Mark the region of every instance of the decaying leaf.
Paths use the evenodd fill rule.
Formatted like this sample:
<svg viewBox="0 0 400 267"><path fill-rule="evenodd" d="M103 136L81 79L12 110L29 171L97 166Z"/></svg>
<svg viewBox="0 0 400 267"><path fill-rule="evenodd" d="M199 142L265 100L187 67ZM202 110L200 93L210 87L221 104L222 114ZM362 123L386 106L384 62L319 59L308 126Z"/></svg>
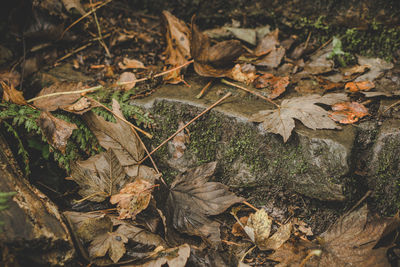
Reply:
<svg viewBox="0 0 400 267"><path fill-rule="evenodd" d="M117 210L119 214L119 219L125 219L129 218L134 219L138 213L147 208L151 198L152 188L153 184L146 180L140 178L136 178L134 182L126 184L121 190L118 194L111 196L110 201L113 205L114 204L118 203Z"/></svg>
<svg viewBox="0 0 400 267"><path fill-rule="evenodd" d="M242 217L239 219L240 223L238 222L235 223L232 227L232 231L231 231L234 236L238 236L245 237L246 235L246 231L245 233L243 226L242 228L242 224L244 227L247 223L249 217L245 216L246 217Z"/></svg>
<svg viewBox="0 0 400 267"><path fill-rule="evenodd" d="M237 64L232 68L230 76L229 74L228 76L234 80L248 84L251 84L258 76L256 73L256 68L252 65L248 64L240 65L242 64Z"/></svg>
<svg viewBox="0 0 400 267"><path fill-rule="evenodd" d="M131 72L123 72L120 76L117 82L117 84L120 84L122 88L126 91L130 90L135 87L136 83L136 79L137 81L135 74Z"/></svg>
<svg viewBox="0 0 400 267"><path fill-rule="evenodd" d="M144 69L146 68L142 62L138 60L134 59L124 58L123 61L118 63L119 68L123 69L121 70L130 69Z"/></svg>
<svg viewBox="0 0 400 267"><path fill-rule="evenodd" d="M190 51L190 40L189 42L190 31L186 24L182 21L177 18L167 11L163 11L162 14L165 22L167 47L164 53L167 55L166 64L175 67L179 66L183 64L189 60L191 56ZM182 81L180 73L181 73L181 68L164 76L164 80L168 81L170 83L179 83Z"/></svg>
<svg viewBox="0 0 400 267"><path fill-rule="evenodd" d="M76 102L81 96L79 93L74 93L70 94L65 94L47 97L35 100L32 104L39 109L47 111L54 111L60 108L64 108L69 106ZM38 96L46 95L54 93L69 92L77 91L82 89L82 83L66 82L60 82L52 85L43 89L39 92Z"/></svg>
<svg viewBox="0 0 400 267"><path fill-rule="evenodd" d="M305 71L306 71L311 74L320 74L329 72L333 69L334 65L334 61L332 59L328 59L329 55L330 55L333 48L332 43L324 48L318 51L313 55L310 57L310 61L306 63L305 67Z"/></svg>
<svg viewBox="0 0 400 267"><path fill-rule="evenodd" d="M334 120L340 123L345 124L351 124L356 122L360 119L364 117L369 114L367 109L363 104L356 102L344 102L342 103L337 103L332 106L332 108L333 112L328 116Z"/></svg>
<svg viewBox="0 0 400 267"><path fill-rule="evenodd" d="M144 150L136 135L132 131L131 127L120 119L116 118L117 123L107 122L101 117L96 115L92 112L86 112L83 117L88 126L97 138L101 146L107 149L112 148L122 166L127 167L135 164L143 158L144 154ZM114 113L123 118L124 117L120 109L119 103L113 98L112 108Z"/></svg>
<svg viewBox="0 0 400 267"><path fill-rule="evenodd" d="M16 71L0 70L0 80L5 81L7 81L14 86L14 88L18 86L20 84L21 76L19 73L19 72Z"/></svg>
<svg viewBox="0 0 400 267"><path fill-rule="evenodd" d="M260 56L265 55L280 45L280 43L278 39L279 33L279 29L275 29L274 31L267 34L260 40L255 50L254 49L254 53L256 56Z"/></svg>
<svg viewBox="0 0 400 267"><path fill-rule="evenodd" d="M117 263L122 256L126 253L125 243L129 240L123 235L117 232L107 232L98 236L92 241L88 250L90 258L104 257L108 251L109 256L114 263Z"/></svg>
<svg viewBox="0 0 400 267"><path fill-rule="evenodd" d="M279 29L277 29L265 36L259 43L254 52L257 57L261 57L255 63L254 65L267 67L271 68L275 68L279 66L286 52L285 48L281 46L278 37L279 33Z"/></svg>
<svg viewBox="0 0 400 267"><path fill-rule="evenodd" d="M244 229L246 233L252 241L254 243L257 245L264 244L268 239L270 234L272 223L272 219L269 217L267 212L263 209L259 209L258 211L250 215L246 225Z"/></svg>
<svg viewBox="0 0 400 267"><path fill-rule="evenodd" d="M187 244L180 245L182 246L171 248L158 250L156 254L151 256L150 261L140 265L135 265L135 267L160 267L165 266L166 263L170 267L182 267L186 266L187 259L189 258L190 254L190 246Z"/></svg>
<svg viewBox="0 0 400 267"><path fill-rule="evenodd" d="M66 10L70 12L71 10L76 9L82 16L86 13L82 6L80 2L80 0L62 0L62 4L63 3Z"/></svg>
<svg viewBox="0 0 400 267"><path fill-rule="evenodd" d="M390 266L386 255L388 247L375 248L375 246L382 237L386 234L388 229L396 229L400 222L398 217L377 219L370 221L367 220L368 210L366 204L363 207L339 219L336 223L320 236L322 241L322 254L318 262L320 266L382 266Z"/></svg>
<svg viewBox="0 0 400 267"><path fill-rule="evenodd" d="M213 221L207 218L208 216L220 214L233 204L243 201L243 199L234 195L233 193L229 192L226 186L217 182L206 182L213 174L216 167L216 162L211 162L189 170L177 176L171 186L166 205L167 217L171 222L173 227L179 231L191 235L197 235L214 244L220 242L220 236L219 223Z"/></svg>
<svg viewBox="0 0 400 267"><path fill-rule="evenodd" d="M83 197L91 201L100 202L105 200L106 198L118 193L125 184L130 181L126 178L126 174L116 155L111 147L107 151L91 157L85 161L78 161L71 164L71 177L80 187L79 194Z"/></svg>
<svg viewBox="0 0 400 267"><path fill-rule="evenodd" d="M345 89L351 91L349 92L367 91L371 90L372 89L376 86L375 85L373 82L369 81L364 81L360 82L350 82L346 83L345 88Z"/></svg>
<svg viewBox="0 0 400 267"><path fill-rule="evenodd" d="M51 145L59 150L63 153L65 153L67 142L69 138L72 134L73 130L78 128L75 124L65 121L54 116L50 112L42 111L38 120L38 124L41 129L47 140Z"/></svg>
<svg viewBox="0 0 400 267"><path fill-rule="evenodd" d="M63 108L63 110L73 113L81 115L82 114L97 106L95 102L94 105L90 100L85 97L83 97L79 99L79 100L72 104Z"/></svg>
<svg viewBox="0 0 400 267"><path fill-rule="evenodd" d="M356 76L364 73L368 70L369 70L370 66L368 65L356 65L350 67L340 68L340 72L347 78L356 77Z"/></svg>
<svg viewBox="0 0 400 267"><path fill-rule="evenodd" d="M311 242L300 240L295 242L292 241L286 242L276 250L270 255L269 254L268 259L278 262L280 263L274 266L278 267L301 266L302 262L306 258L310 251L310 249L313 245L316 246Z"/></svg>
<svg viewBox="0 0 400 267"><path fill-rule="evenodd" d="M9 101L16 104L21 105L26 105L27 103L23 95L22 91L20 91L16 90L13 84L11 82L10 85L5 82L1 80L0 79L0 84L3 89L3 100L8 102Z"/></svg>
<svg viewBox="0 0 400 267"><path fill-rule="evenodd" d="M198 28L194 23L194 19L193 17L192 24L190 44L191 54L194 60L194 69L199 75L209 77L224 77L230 74L235 61L244 51L244 50L239 40L233 40L225 41L212 45L207 35L200 32Z"/></svg>
<svg viewBox="0 0 400 267"><path fill-rule="evenodd" d="M260 244L258 244L258 247L262 250L276 250L284 244L290 237L292 230L292 223L288 223L280 226L274 234L265 241L267 242Z"/></svg>
<svg viewBox="0 0 400 267"><path fill-rule="evenodd" d="M266 131L279 134L283 137L284 143L288 140L295 125L294 119L300 120L305 126L314 130L317 129L337 129L339 128L332 119L329 118L329 114L325 109L315 104L320 103L328 105L332 105L339 102L344 102L349 98L344 94L339 93L335 94L327 94L323 96L317 95L316 94L288 99L283 100L279 109L271 110L263 110L252 116L251 120L257 122L263 122L263 127Z"/></svg>
<svg viewBox="0 0 400 267"><path fill-rule="evenodd" d="M265 74L257 78L254 82L255 87L259 89L267 87L271 87L272 91L270 95L268 97L272 99L274 99L278 97L283 93L286 91L286 87L288 86L289 82L289 77L282 77L274 76L273 74L269 73L265 73Z"/></svg>
<svg viewBox="0 0 400 267"><path fill-rule="evenodd" d="M357 56L358 62L361 65L366 65L371 69L356 79L355 82L366 81L373 81L377 78L382 75L385 70L388 70L393 68L394 67L393 63L389 62L386 62L385 60L378 58L369 58L362 56Z"/></svg>

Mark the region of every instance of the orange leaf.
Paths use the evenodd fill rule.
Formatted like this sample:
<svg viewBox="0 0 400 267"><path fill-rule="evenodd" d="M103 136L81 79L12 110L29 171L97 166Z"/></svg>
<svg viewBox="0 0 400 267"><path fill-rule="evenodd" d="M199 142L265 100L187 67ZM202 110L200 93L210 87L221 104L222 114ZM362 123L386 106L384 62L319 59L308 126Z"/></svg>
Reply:
<svg viewBox="0 0 400 267"><path fill-rule="evenodd" d="M11 82L10 85L9 85L3 81L0 81L0 83L3 88L3 100L5 101L9 101L19 105L26 105L27 103L23 96L22 92L15 89L14 85Z"/></svg>
<svg viewBox="0 0 400 267"><path fill-rule="evenodd" d="M232 227L232 231L231 231L234 236L241 237L247 237L247 235L243 228L239 223L240 222L236 222ZM249 216L244 216L246 217L242 217L239 219L242 225L247 225L248 217Z"/></svg>
<svg viewBox="0 0 400 267"><path fill-rule="evenodd" d="M375 85L372 81L363 81L361 82L350 82L346 83L345 88L345 89L351 91L349 92L367 91L368 91L376 86Z"/></svg>
<svg viewBox="0 0 400 267"><path fill-rule="evenodd" d="M274 76L274 75L270 73L266 73L254 81L254 86L259 89L261 88L270 87L272 88L272 92L269 96L269 98L274 99L278 97L283 93L286 91L286 87L288 86L289 82L289 77L282 77Z"/></svg>
<svg viewBox="0 0 400 267"><path fill-rule="evenodd" d="M362 118L367 115L368 115L368 109L363 105L359 103L355 102L341 102L343 103L338 103L332 106L332 108L333 112L329 114L329 117L338 122L344 124L351 124L356 122L361 118Z"/></svg>

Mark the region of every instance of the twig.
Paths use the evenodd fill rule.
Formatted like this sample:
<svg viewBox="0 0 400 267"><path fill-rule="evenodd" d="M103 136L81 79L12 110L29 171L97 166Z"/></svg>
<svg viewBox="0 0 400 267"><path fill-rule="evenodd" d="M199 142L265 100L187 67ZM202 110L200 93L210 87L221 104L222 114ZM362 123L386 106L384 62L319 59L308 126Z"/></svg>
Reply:
<svg viewBox="0 0 400 267"><path fill-rule="evenodd" d="M61 40L62 39L65 33L71 28L82 20L90 15L95 11L100 8L106 5L112 1L113 0L107 0L107 1L93 9L85 14L74 22L64 30L61 36Z"/></svg>
<svg viewBox="0 0 400 267"><path fill-rule="evenodd" d="M213 81L212 79L211 81L210 81L205 85L201 91L196 97L196 98L200 99L208 88L212 85Z"/></svg>
<svg viewBox="0 0 400 267"><path fill-rule="evenodd" d="M253 209L253 210L258 211L259 209L253 206L253 205L246 201L243 201L242 203L248 206Z"/></svg>
<svg viewBox="0 0 400 267"><path fill-rule="evenodd" d="M136 130L147 136L148 138L152 138L152 135L134 125L121 116L120 116L113 111L109 108L103 104L96 100L90 97L86 96L85 97L91 101L92 101L98 105L105 109L114 115L114 116L123 121L131 127L132 127Z"/></svg>
<svg viewBox="0 0 400 267"><path fill-rule="evenodd" d="M225 96L221 98L198 115L190 121L180 128L173 134L168 138L161 143L161 144L151 151L149 155L142 159L138 164L141 164L144 160L155 152L161 147L169 141L186 128L192 123L195 121L210 110L223 101L227 98L232 95L230 92L225 95Z"/></svg>
<svg viewBox="0 0 400 267"><path fill-rule="evenodd" d="M92 7L93 15L96 25L98 31L99 43L102 45L106 52L107 56L111 58L111 55L108 48L104 42L103 38L102 37L101 28L95 11L93 5L92 0L90 0L90 3Z"/></svg>
<svg viewBox="0 0 400 267"><path fill-rule="evenodd" d="M312 32L313 31L310 31L306 40L305 46L305 50L308 46L309 42Z"/></svg>
<svg viewBox="0 0 400 267"><path fill-rule="evenodd" d="M322 250L318 249L313 249L315 250L310 251L307 256L303 259L299 266L300 267L304 267L308 260L313 256L318 256L318 257L322 254Z"/></svg>
<svg viewBox="0 0 400 267"><path fill-rule="evenodd" d="M165 71L157 74L151 77L147 77L126 82L118 82L117 85L123 85L140 82L148 80L154 78L162 76L179 69L184 67L194 62L193 58L192 60L189 61L181 65L171 69Z"/></svg>
<svg viewBox="0 0 400 267"><path fill-rule="evenodd" d="M383 111L382 114L386 113L387 111L399 104L400 104L400 100L398 101L396 101L396 102L392 104Z"/></svg>
<svg viewBox="0 0 400 267"><path fill-rule="evenodd" d="M221 79L221 82L226 84L237 88L243 90L259 97L269 102L278 108L280 108L280 106L270 99L266 97L255 91L253 91L244 87L241 86L228 81L224 79Z"/></svg>
<svg viewBox="0 0 400 267"><path fill-rule="evenodd" d="M103 88L103 86L101 85L97 85L99 86L96 86L85 89L73 91L61 92L52 93L35 97L28 100L27 99L27 103L30 103L39 99L55 96L61 95L78 94L86 93L96 91Z"/></svg>
<svg viewBox="0 0 400 267"><path fill-rule="evenodd" d="M365 199L371 195L372 191L370 190L368 191L367 191L365 195L353 206L350 210L346 212L346 215L349 214L357 208Z"/></svg>

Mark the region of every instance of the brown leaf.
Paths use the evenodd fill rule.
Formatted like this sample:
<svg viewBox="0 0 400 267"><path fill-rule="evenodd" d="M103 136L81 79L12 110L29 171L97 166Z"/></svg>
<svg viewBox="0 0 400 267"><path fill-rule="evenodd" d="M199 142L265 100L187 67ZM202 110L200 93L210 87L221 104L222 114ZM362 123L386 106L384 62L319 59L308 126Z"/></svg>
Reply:
<svg viewBox="0 0 400 267"><path fill-rule="evenodd" d="M275 49L280 45L280 43L278 39L279 33L279 29L275 29L274 31L269 33L263 37L258 44L255 50L254 49L254 54L257 56L261 56L266 54Z"/></svg>
<svg viewBox="0 0 400 267"><path fill-rule="evenodd" d="M24 97L22 92L15 89L14 85L11 83L10 85L0 80L0 83L3 89L3 101L11 102L20 105L26 105L27 103Z"/></svg>
<svg viewBox="0 0 400 267"><path fill-rule="evenodd" d="M263 209L259 209L258 211L250 215L246 225L244 228L244 230L249 237L252 241L254 243L258 246L265 244L269 237L271 229L272 223L272 219L269 217L267 212Z"/></svg>
<svg viewBox="0 0 400 267"><path fill-rule="evenodd" d="M276 250L280 248L290 237L292 229L292 225L290 222L288 223L280 226L276 232L270 237L267 239L265 243L259 244L258 243L258 247L262 250Z"/></svg>
<svg viewBox="0 0 400 267"><path fill-rule="evenodd" d="M120 76L117 82L117 84L120 84L123 89L123 90L127 91L135 87L136 83L136 79L137 81L135 74L131 72L123 72Z"/></svg>
<svg viewBox="0 0 400 267"><path fill-rule="evenodd" d="M369 114L367 109L363 104L356 102L345 102L341 103L337 103L332 106L332 110L335 112L330 113L329 117L338 122L344 124L351 124L356 122L360 119Z"/></svg>
<svg viewBox="0 0 400 267"><path fill-rule="evenodd" d="M50 112L42 111L38 120L38 124L41 129L47 140L51 145L59 150L63 153L65 153L67 142L69 138L72 134L73 130L78 128L75 124L67 122L61 119L54 117Z"/></svg>
<svg viewBox="0 0 400 267"><path fill-rule="evenodd" d="M266 131L279 134L283 137L284 143L288 140L295 125L294 119L298 119L307 127L313 129L335 129L339 128L332 119L328 117L329 113L324 109L315 103L320 103L330 105L348 100L346 94L327 94L323 96L317 95L310 95L283 100L279 109L271 110L264 110L252 115L251 120L257 122L263 122L263 127Z"/></svg>
<svg viewBox="0 0 400 267"><path fill-rule="evenodd" d="M108 122L101 117L96 115L92 112L88 112L83 115L83 117L88 126L98 139L100 145L106 149L112 148L123 167L126 167L135 164L143 158L144 154L144 150L139 140L128 124L116 117L116 123ZM113 98L112 108L114 113L123 118L124 117L120 109L119 103Z"/></svg>
<svg viewBox="0 0 400 267"><path fill-rule="evenodd" d="M262 66L270 68L275 68L279 66L285 54L285 49L282 47L277 47L279 48L274 48L265 56L255 62L255 65L260 66Z"/></svg>
<svg viewBox="0 0 400 267"><path fill-rule="evenodd" d="M47 97L36 100L33 103L34 106L42 110L49 111L54 111L60 108L64 108L70 106L82 96L78 93L74 93L72 94L67 94ZM66 92L70 92L82 89L82 83L68 82L60 82L52 85L41 90L38 95L39 96L45 95L53 93Z"/></svg>
<svg viewBox="0 0 400 267"><path fill-rule="evenodd" d="M104 257L108 251L109 256L114 263L117 263L122 256L126 253L125 243L129 242L128 241L127 237L117 232L107 232L107 233L97 236L91 243L88 250L90 258Z"/></svg>
<svg viewBox="0 0 400 267"><path fill-rule="evenodd" d="M371 221L367 221L368 210L366 204L363 207L341 218L324 233L321 235L323 251L318 266L372 266L391 266L388 261L386 254L388 248L374 248L375 246L385 233L386 229L394 229L399 226L399 218L376 219Z"/></svg>
<svg viewBox="0 0 400 267"><path fill-rule="evenodd" d="M79 100L72 104L63 108L65 111L81 115L86 112L97 106L97 105L95 102L94 104L88 99L84 97L83 97L79 99Z"/></svg>
<svg viewBox="0 0 400 267"><path fill-rule="evenodd" d="M86 11L83 8L80 2L80 0L62 0L62 4L63 3L66 10L70 12L71 10L76 9L82 16L85 15Z"/></svg>
<svg viewBox="0 0 400 267"><path fill-rule="evenodd" d="M302 261L307 257L309 250L314 244L311 242L301 240L296 242L290 241L292 242L286 242L280 247L276 250L270 255L269 254L268 259L278 262L280 263L274 266L281 267L292 266L294 267L301 266Z"/></svg>
<svg viewBox="0 0 400 267"><path fill-rule="evenodd" d="M240 223L242 224L239 224L239 222L236 222L232 227L232 231L231 231L234 236L240 237L244 237L246 236L246 232L245 232L243 227L242 226L242 225L246 225L249 217L247 216L243 217L242 217L239 219Z"/></svg>
<svg viewBox="0 0 400 267"><path fill-rule="evenodd" d="M191 54L194 60L194 69L199 75L209 77L224 77L230 74L235 61L244 51L244 50L239 40L232 40L220 42L211 46L211 43L207 35L200 32L198 28L194 23L194 19L193 17L192 24L190 45L191 49Z"/></svg>
<svg viewBox="0 0 400 267"><path fill-rule="evenodd" d="M219 223L212 221L206 217L209 216L220 214L233 204L243 201L243 199L234 195L233 193L229 192L227 187L219 182L206 182L213 174L216 166L216 162L211 162L189 170L177 176L171 186L166 205L167 216L171 221L174 228L183 233L200 236L205 239L214 244L220 242L220 238Z"/></svg>
<svg viewBox="0 0 400 267"><path fill-rule="evenodd" d="M313 74L320 74L329 72L333 69L334 65L334 64L333 60L329 59L328 58L331 52L333 47L331 42L331 44L322 49L318 51L310 57L310 61L306 63L305 68L304 68L306 72Z"/></svg>
<svg viewBox="0 0 400 267"><path fill-rule="evenodd" d="M364 81L360 82L350 82L346 83L345 88L345 89L351 91L349 92L367 91L371 90L371 89L375 88L375 84L373 82L369 81Z"/></svg>
<svg viewBox="0 0 400 267"><path fill-rule="evenodd" d="M139 69L144 69L146 68L142 62L138 60L134 59L124 58L123 61L118 63L119 68L123 69L121 70L130 69L136 69L141 68Z"/></svg>
<svg viewBox="0 0 400 267"><path fill-rule="evenodd" d="M190 31L186 24L182 21L177 18L167 11L163 11L162 13L166 30L165 37L166 35L167 46L165 52L163 53L167 55L166 64L176 67L182 65L190 59L190 40L189 42ZM181 68L164 76L164 80L168 81L170 83L179 83L182 81L180 73L181 73Z"/></svg>
<svg viewBox="0 0 400 267"><path fill-rule="evenodd" d="M157 251L157 253L151 257L149 261L143 264L137 265L134 266L136 267L161 267L166 265L164 264L168 264L169 267L183 267L187 266L186 263L190 255L190 246L187 244L180 245L182 246L171 248L165 249Z"/></svg>
<svg viewBox="0 0 400 267"><path fill-rule="evenodd" d="M270 95L269 94L269 98L274 99L278 97L283 93L286 91L286 87L288 86L289 82L289 77L281 77L275 76L271 73L267 73L257 78L254 82L255 87L259 89L267 87L271 87L272 91Z"/></svg>
<svg viewBox="0 0 400 267"><path fill-rule="evenodd" d="M234 80L248 84L250 84L259 76L256 74L256 70L254 66L249 64L245 64L241 65L242 64L236 64L232 69L230 75L227 75Z"/></svg>
<svg viewBox="0 0 400 267"><path fill-rule="evenodd" d="M106 198L118 193L125 184L130 181L126 178L126 174L116 155L112 148L107 151L91 157L85 161L78 161L71 164L71 177L80 187L79 194L83 197L91 201L100 202L104 201Z"/></svg>
<svg viewBox="0 0 400 267"><path fill-rule="evenodd" d="M348 79L356 77L356 76L366 72L370 67L369 65L357 65L350 67L340 68L340 72L344 75L346 79Z"/></svg>
<svg viewBox="0 0 400 267"><path fill-rule="evenodd" d="M110 199L111 204L115 204L118 203L117 208L119 215L118 219L124 219L131 218L133 221L138 213L139 214L142 210L146 209L150 201L151 197L152 190L153 184L143 179L137 178L133 183L129 183L124 186L118 194L113 195Z"/></svg>
<svg viewBox="0 0 400 267"><path fill-rule="evenodd" d="M19 84L21 79L21 75L16 71L11 71L4 70L0 71L0 80L9 82L10 83L15 87L17 87Z"/></svg>

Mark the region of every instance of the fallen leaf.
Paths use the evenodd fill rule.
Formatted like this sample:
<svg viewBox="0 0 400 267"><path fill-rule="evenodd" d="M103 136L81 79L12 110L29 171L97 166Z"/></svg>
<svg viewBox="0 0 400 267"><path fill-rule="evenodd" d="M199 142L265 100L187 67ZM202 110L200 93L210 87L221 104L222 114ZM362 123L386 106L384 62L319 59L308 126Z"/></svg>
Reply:
<svg viewBox="0 0 400 267"><path fill-rule="evenodd" d="M333 48L332 44L330 44L317 52L310 57L310 61L306 63L304 68L306 72L313 74L320 74L329 72L333 69L334 65L334 61L332 59L328 59L329 56Z"/></svg>
<svg viewBox="0 0 400 267"><path fill-rule="evenodd" d="M191 56L190 51L190 31L186 24L182 21L177 18L167 11L163 11L162 16L164 19L166 31L165 36L166 36L167 46L165 52L163 53L167 55L166 64L175 67L179 66L183 64L189 60ZM164 76L164 80L168 81L170 83L179 83L182 81L181 76L181 68L168 74Z"/></svg>
<svg viewBox="0 0 400 267"><path fill-rule="evenodd" d="M255 62L254 64L258 66L262 66L270 68L277 68L280 64L285 54L285 50L286 51L283 47L280 47L272 49L267 55L266 55L260 59Z"/></svg>
<svg viewBox="0 0 400 267"><path fill-rule="evenodd" d="M314 235L310 227L303 221L297 218L293 218L293 224L295 229L296 229L307 236L312 236Z"/></svg>
<svg viewBox="0 0 400 267"><path fill-rule="evenodd" d="M128 223L125 221L119 221L119 225L117 232L123 235L129 239L132 243L134 242L138 244L143 245L142 246L138 246L137 250L143 250L143 246L144 244L148 250L149 254L153 254L153 250L157 247L167 247L166 242L158 235L148 231L144 230L144 229Z"/></svg>
<svg viewBox="0 0 400 267"><path fill-rule="evenodd" d="M86 112L83 117L88 126L97 138L101 146L107 149L112 148L122 166L127 167L136 164L144 157L144 149L136 135L132 131L129 125L125 122L118 118L116 118L116 123L105 121L103 117L98 116L92 112ZM114 113L123 118L124 117L120 109L119 102L113 99L112 104L112 109Z"/></svg>
<svg viewBox="0 0 400 267"><path fill-rule="evenodd" d="M142 62L138 60L134 59L124 58L123 61L118 63L119 68L123 69L121 70L130 69L136 69L141 68L139 69L144 69L146 68Z"/></svg>
<svg viewBox="0 0 400 267"><path fill-rule="evenodd" d="M257 37L257 33L255 29L238 28L230 27L225 27L225 29L232 33L236 38L244 41L252 45L256 45Z"/></svg>
<svg viewBox="0 0 400 267"><path fill-rule="evenodd" d="M257 78L254 82L254 86L259 89L267 87L271 87L272 91L270 95L268 96L270 99L274 99L278 97L283 93L286 91L286 87L288 86L289 82L289 77L281 77L275 76L271 73L267 73Z"/></svg>
<svg viewBox="0 0 400 267"><path fill-rule="evenodd" d="M136 83L136 79L137 81L135 74L131 72L123 72L120 76L117 82L117 84L121 85L122 89L126 91L130 90L135 87Z"/></svg>
<svg viewBox="0 0 400 267"><path fill-rule="evenodd" d="M49 143L54 147L61 151L64 154L69 137L71 136L74 129L77 129L77 126L75 124L65 121L54 116L50 112L43 111L40 115L38 122L39 127Z"/></svg>
<svg viewBox="0 0 400 267"><path fill-rule="evenodd" d="M123 235L117 232L107 232L107 233L97 236L91 243L88 250L90 258L104 257L108 251L109 256L114 263L117 263L122 256L126 253L125 243L129 240Z"/></svg>
<svg viewBox="0 0 400 267"><path fill-rule="evenodd" d="M386 62L385 60L378 58L369 58L362 56L357 56L358 62L361 65L367 65L370 69L370 70L356 79L355 82L366 81L374 81L374 80L382 75L384 71L391 69L395 66L390 62Z"/></svg>
<svg viewBox="0 0 400 267"><path fill-rule="evenodd" d="M261 56L266 54L273 50L280 45L280 43L278 39L279 33L279 29L275 29L274 31L267 34L260 40L255 50L254 49L254 54L257 56Z"/></svg>
<svg viewBox="0 0 400 267"><path fill-rule="evenodd" d="M69 106L76 102L81 96L80 93L73 93L69 94L64 94L53 96L51 96L35 100L32 104L39 109L47 111L54 111L60 108L64 108ZM41 90L37 96L47 95L54 93L72 92L74 91L81 90L83 86L81 82L77 83L73 82L60 82L52 85Z"/></svg>
<svg viewBox="0 0 400 267"><path fill-rule="evenodd" d="M152 188L153 184L143 179L138 178L132 183L128 183L121 189L119 193L111 196L110 201L111 204L115 204L118 203L117 208L119 215L119 219L130 219L134 220L137 214L139 214L142 210L146 209L149 203L151 198Z"/></svg>
<svg viewBox="0 0 400 267"><path fill-rule="evenodd" d="M177 176L171 185L169 194L167 198L166 207L167 217L171 222L173 227L182 233L186 233L190 235L196 235L201 237L213 244L220 242L220 232L218 223L206 217L209 216L220 214L233 204L243 201L243 198L238 197L231 193L225 185L217 182L206 182L213 174L216 167L216 162L211 162L189 170Z"/></svg>
<svg viewBox="0 0 400 267"><path fill-rule="evenodd" d="M315 104L320 103L328 105L332 105L339 102L343 102L347 100L347 96L344 94L339 93L335 94L327 94L323 96L317 95L316 94L288 99L283 100L279 109L271 110L264 110L259 112L251 117L251 120L257 122L263 122L263 127L266 131L279 134L283 137L284 143L288 140L295 125L294 119L300 120L305 126L314 130L317 129L337 129L339 128L333 120L329 118L329 114L325 109Z"/></svg>
<svg viewBox="0 0 400 267"><path fill-rule="evenodd" d="M232 68L230 76L229 74L228 76L234 80L248 84L251 84L258 76L256 73L255 67L253 66L253 68L249 68L248 65L252 66L253 65L248 64L240 65L242 64L237 64Z"/></svg>
<svg viewBox="0 0 400 267"><path fill-rule="evenodd" d="M282 246L290 237L292 230L292 225L290 222L288 223L280 226L277 230L272 236L267 239L265 243L258 244L258 247L262 250L276 250Z"/></svg>
<svg viewBox="0 0 400 267"><path fill-rule="evenodd" d="M351 91L349 92L367 91L371 90L371 89L375 88L375 84L373 82L369 81L364 81L360 82L350 82L346 83L345 88L345 89Z"/></svg>
<svg viewBox="0 0 400 267"><path fill-rule="evenodd" d="M143 264L138 265L134 265L134 267L160 267L165 266L166 263L170 267L182 267L186 266L187 261L190 255L190 247L188 244L184 244L178 247L159 250L156 254L151 256L150 261Z"/></svg>
<svg viewBox="0 0 400 267"><path fill-rule="evenodd" d="M272 223L272 219L269 217L267 212L263 209L260 209L254 213L250 215L246 225L244 229L246 233L252 241L254 243L258 246L264 244L268 239L270 234Z"/></svg>
<svg viewBox="0 0 400 267"><path fill-rule="evenodd" d="M211 43L207 35L200 32L198 28L194 23L194 17L192 21L191 38L190 42L191 54L194 60L194 68L197 74L208 77L225 77L230 73L235 61L244 51L244 50L239 40L232 40L220 42L211 46Z"/></svg>
<svg viewBox="0 0 400 267"><path fill-rule="evenodd" d="M0 80L4 81L8 81L10 83L15 87L16 87L20 84L21 76L19 73L20 72L15 71L1 70L0 73Z"/></svg>
<svg viewBox="0 0 400 267"><path fill-rule="evenodd" d="M10 85L5 82L1 80L0 79L0 84L3 89L3 101L11 102L20 105L26 105L27 103L23 95L22 91L20 91L16 90L13 84L11 82Z"/></svg>
<svg viewBox="0 0 400 267"><path fill-rule="evenodd" d="M391 266L386 255L388 248L386 247L374 248L380 239L381 239L388 229L396 229L400 222L398 218L384 218L367 221L368 210L366 205L357 210L348 214L341 218L324 233L320 237L322 241L322 254L318 261L318 266Z"/></svg>
<svg viewBox="0 0 400 267"><path fill-rule="evenodd" d="M368 65L357 65L350 67L340 68L340 72L347 78L345 79L351 78L366 72L371 67Z"/></svg>
<svg viewBox="0 0 400 267"><path fill-rule="evenodd" d="M108 149L107 151L91 157L85 161L78 161L71 164L71 177L80 187L79 194L86 199L96 202L101 202L112 195L117 194L125 184L130 181L126 178L126 174L116 155L112 149Z"/></svg>
<svg viewBox="0 0 400 267"><path fill-rule="evenodd" d="M342 103L337 103L332 106L332 108L333 112L328 116L331 118L335 121L336 121L343 124L351 124L356 122L360 119L369 114L367 109L363 104L356 102L344 102Z"/></svg>
<svg viewBox="0 0 400 267"><path fill-rule="evenodd" d="M63 108L65 111L81 115L84 113L97 106L97 105L92 103L90 100L85 97L83 97L79 99L79 100L72 104Z"/></svg>
<svg viewBox="0 0 400 267"><path fill-rule="evenodd" d="M240 222L241 223L237 222L232 226L232 231L231 231L234 236L241 237L245 237L246 235L246 231L245 233L243 226L242 228L242 224L244 227L247 223L249 217L247 216L243 217L242 216L239 220Z"/></svg>
<svg viewBox="0 0 400 267"><path fill-rule="evenodd" d="M311 247L316 245L314 243L307 241L300 240L296 241L286 242L280 247L276 250L270 255L269 254L268 259L269 259L280 263L274 266L278 267L296 266L300 266L309 253ZM335 266L337 265L332 265Z"/></svg>

